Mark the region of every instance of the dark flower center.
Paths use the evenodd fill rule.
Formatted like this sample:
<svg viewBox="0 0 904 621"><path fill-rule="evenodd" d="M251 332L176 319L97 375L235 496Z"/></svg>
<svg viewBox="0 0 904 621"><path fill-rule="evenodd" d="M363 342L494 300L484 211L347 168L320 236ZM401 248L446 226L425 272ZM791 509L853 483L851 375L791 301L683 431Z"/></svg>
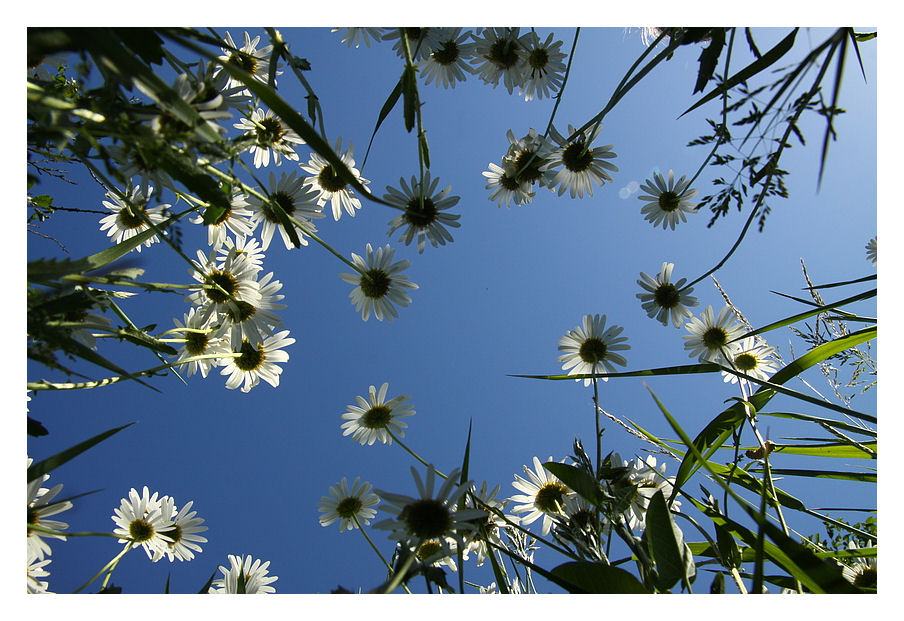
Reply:
<svg viewBox="0 0 904 621"><path fill-rule="evenodd" d="M593 511L586 509L581 509L571 515L571 523L580 530L588 530L595 520L595 516Z"/></svg>
<svg viewBox="0 0 904 621"><path fill-rule="evenodd" d="M132 229L142 227L145 223L144 217L145 213L145 206L132 204L128 207L123 207L119 212L119 220L121 225L126 228Z"/></svg>
<svg viewBox="0 0 904 621"><path fill-rule="evenodd" d="M277 191L270 195L270 201L280 207L287 215L291 216L296 210L295 202L292 196L283 191ZM261 206L263 214L267 221L275 223L279 223L280 221L276 208L265 201Z"/></svg>
<svg viewBox="0 0 904 621"><path fill-rule="evenodd" d="M420 539L432 539L440 537L450 529L452 524L452 517L449 511L443 503L434 499L419 499L405 506L399 514L399 519L404 522L409 532Z"/></svg>
<svg viewBox="0 0 904 621"><path fill-rule="evenodd" d="M29 524L34 525L38 524L39 520L39 516L38 511L31 507L28 507L27 522Z"/></svg>
<svg viewBox="0 0 904 621"><path fill-rule="evenodd" d="M539 157L536 157L534 151L523 151L518 156L515 162L514 167L517 172L516 176L519 181L527 181L532 184L542 177L542 173L540 167L545 161Z"/></svg>
<svg viewBox="0 0 904 621"><path fill-rule="evenodd" d="M749 353L742 353L736 357L734 362L737 369L745 372L750 371L756 368L758 360L755 356Z"/></svg>
<svg viewBox="0 0 904 621"><path fill-rule="evenodd" d="M860 587L866 587L875 589L877 586L877 569L873 567L867 567L857 574L853 584Z"/></svg>
<svg viewBox="0 0 904 621"><path fill-rule="evenodd" d="M675 192L669 191L665 191L660 194L658 202L661 209L666 212L671 212L677 209L680 203L680 197Z"/></svg>
<svg viewBox="0 0 904 621"><path fill-rule="evenodd" d="M347 186L347 183L339 176L331 165L329 163L323 167L318 175L318 181L321 187L330 192L338 192Z"/></svg>
<svg viewBox="0 0 904 621"><path fill-rule="evenodd" d="M150 540L154 536L155 532L154 528L146 519L137 519L132 521L129 528L130 537L137 542L142 542Z"/></svg>
<svg viewBox="0 0 904 621"><path fill-rule="evenodd" d="M391 413L392 409L384 405L375 405L364 414L360 420L362 425L369 429L380 429L385 428L392 419Z"/></svg>
<svg viewBox="0 0 904 621"><path fill-rule="evenodd" d="M377 269L371 269L366 272L367 277L363 276L360 281L360 286L365 296L374 299L382 298L388 292L391 282L391 278L383 270Z"/></svg>
<svg viewBox="0 0 904 621"><path fill-rule="evenodd" d="M423 206L421 206L421 201L419 197L415 197L408 201L408 207L403 217L407 222L416 227L425 227L435 221L438 210L430 198L423 198Z"/></svg>
<svg viewBox="0 0 904 621"><path fill-rule="evenodd" d="M235 364L241 371L252 371L262 366L265 358L265 353L263 349L260 345L256 347L250 343L248 339L243 339L240 349L237 353L242 354L235 359Z"/></svg>
<svg viewBox="0 0 904 621"><path fill-rule="evenodd" d="M219 286L223 291L213 287L205 289L208 298L215 303L223 303L236 293L238 282L234 275L227 271L215 270L206 276L205 281L209 284L214 284Z"/></svg>
<svg viewBox="0 0 904 621"><path fill-rule="evenodd" d="M520 183L517 178L509 176L507 173L504 173L500 176L499 181L500 185L507 190L512 191L518 190L520 187Z"/></svg>
<svg viewBox="0 0 904 621"><path fill-rule="evenodd" d="M517 48L515 42L511 39L508 38L504 39L497 39L490 47L489 53L485 56L488 60L498 67L504 70L512 67L518 62L519 58Z"/></svg>
<svg viewBox="0 0 904 621"><path fill-rule="evenodd" d="M432 53L433 60L441 65L447 66L452 64L460 57L460 52L457 43L453 40L449 40L443 43L442 43L440 47Z"/></svg>
<svg viewBox="0 0 904 621"><path fill-rule="evenodd" d="M236 51L231 54L228 61L237 65L246 72L252 75L255 75L258 65L257 59L252 55L243 51Z"/></svg>
<svg viewBox="0 0 904 621"><path fill-rule="evenodd" d="M172 543L169 543L170 546L174 546L177 543L182 540L182 528L178 525L174 525L171 530L164 531L164 534L168 537L172 539Z"/></svg>
<svg viewBox="0 0 904 621"><path fill-rule="evenodd" d="M594 364L604 359L607 353L607 346L602 340L596 337L590 337L581 344L579 351L579 356L585 363Z"/></svg>
<svg viewBox="0 0 904 621"><path fill-rule="evenodd" d="M198 355L203 353L206 349L209 342L208 336L206 333L196 332L186 332L185 337L186 341L185 346L187 352L191 355Z"/></svg>
<svg viewBox="0 0 904 621"><path fill-rule="evenodd" d="M562 157L565 167L574 172L581 172L590 168L593 160L593 156L592 152L589 148L585 149L585 145L583 141L579 141L571 144L564 149Z"/></svg>
<svg viewBox="0 0 904 621"><path fill-rule="evenodd" d="M227 311L231 320L235 323L241 323L254 316L257 310L255 306L245 301L238 300L233 304L229 304Z"/></svg>
<svg viewBox="0 0 904 621"><path fill-rule="evenodd" d="M339 516L346 519L352 519L361 509L363 505L360 499L356 497L347 497L338 503L336 511Z"/></svg>
<svg viewBox="0 0 904 621"><path fill-rule="evenodd" d="M563 505L567 489L563 484L556 482L549 482L542 486L536 494L534 503L537 508L546 513L558 513Z"/></svg>
<svg viewBox="0 0 904 621"><path fill-rule="evenodd" d="M704 332L702 338L704 345L711 350L719 350L727 343L727 333L721 328L715 327L711 327Z"/></svg>
<svg viewBox="0 0 904 621"><path fill-rule="evenodd" d="M536 48L530 52L528 59L528 63L532 69L532 74L535 72L540 72L545 69L549 61L549 55L546 49L542 48Z"/></svg>
<svg viewBox="0 0 904 621"><path fill-rule="evenodd" d="M285 133L285 129L277 118L270 116L258 121L258 126L256 130L258 144L261 146L271 146L277 144L281 139Z"/></svg>
<svg viewBox="0 0 904 621"><path fill-rule="evenodd" d="M415 554L419 560L423 561L441 552L443 546L437 541L426 541L419 546Z"/></svg>
<svg viewBox="0 0 904 621"><path fill-rule="evenodd" d="M673 284L667 283L659 285L654 294L655 301L658 306L667 309L672 309L679 305L680 299L680 295L677 289Z"/></svg>
<svg viewBox="0 0 904 621"><path fill-rule="evenodd" d="M232 212L231 208L226 208L218 218L214 221L214 226L219 225L226 221L230 216Z"/></svg>

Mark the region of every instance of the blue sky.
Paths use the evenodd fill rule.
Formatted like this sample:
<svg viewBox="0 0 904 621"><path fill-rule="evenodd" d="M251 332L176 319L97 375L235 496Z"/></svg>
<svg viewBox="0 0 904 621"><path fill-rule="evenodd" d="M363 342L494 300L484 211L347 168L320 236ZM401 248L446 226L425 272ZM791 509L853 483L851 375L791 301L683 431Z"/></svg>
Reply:
<svg viewBox="0 0 904 621"><path fill-rule="evenodd" d="M590 198L573 200L540 190L531 205L502 209L489 201L482 172L505 153L507 128L518 136L545 128L553 101L527 101L472 78L452 90L420 85L434 176L461 198L453 212L462 215L453 244L419 254L384 235L394 211L368 202L355 218L318 220L319 234L343 255L362 254L366 242L391 246L414 265L406 272L420 287L395 322L361 321L347 298L351 288L337 276L348 268L315 244L288 252L275 239L263 266L284 283L284 324L295 340L277 390L262 384L247 394L225 390L221 376L155 379L160 394L125 383L93 390L36 395L30 411L50 429L50 436L28 442L29 455L40 459L109 428L136 420L136 424L55 471L50 482L63 483L65 495L103 488L60 517L74 530L111 530L110 514L131 487L147 487L193 505L209 527L203 553L190 563L150 563L142 551L129 553L112 578L128 592L160 592L169 572L173 592L196 592L228 554L248 554L270 561L278 592L327 592L337 586L367 590L382 581L381 564L358 533L318 525L317 503L340 478L360 476L378 488L411 495L410 457L397 446L360 446L340 434L340 414L370 386L390 382L390 396L406 393L418 414L409 419L405 443L446 472L461 463L469 423L473 423L471 477L502 485L501 498L515 493L510 482L533 457L563 459L577 435L590 447L593 431L591 392L580 384L512 378L511 374L558 374L556 341L585 314L603 313L629 337L628 370L690 363L679 330L648 319L635 296L640 271L655 275L663 261L675 262L675 276L695 278L715 264L734 241L747 214L732 212L709 229L703 211L672 232L654 228L642 219L636 193L623 199L619 191L660 171L692 176L705 155L705 147L687 148L716 113L711 105L676 119L691 104L699 48L681 48L627 96L604 120L600 143L613 145L619 172ZM764 232L752 232L717 277L732 300L756 327L803 310L800 306L769 291L801 295L803 258L815 283L849 280L874 273L863 247L876 233L876 46L862 45L866 84L850 59L842 91L843 107L819 192L815 183L823 125L811 118L803 128L809 145L791 149L783 161L791 197L774 200ZM329 140L353 141L359 167L379 109L403 69L389 43L349 50L330 29L281 29L294 53L311 61L307 77L322 103ZM555 126L580 125L601 109L628 66L643 50L638 33L618 29L584 29ZM649 378L647 384L686 428L696 434L738 391L715 375L690 378ZM404 132L398 109L381 127L363 172L376 194L417 172L416 138ZM79 586L119 550L114 541L88 538L53 544L52 589L65 593ZM600 401L607 411L673 437L641 379L627 378L601 385ZM39 232L57 238L76 259L108 245L93 215L58 213ZM806 482L787 481L783 487L817 506L838 506L875 505L874 488ZM180 295L144 295L124 307L138 326L156 322L162 330L189 308ZM130 258L150 281L190 282L184 263L160 243ZM61 203L99 210L104 191L88 177L76 174L77 189L59 193ZM603 450L645 456L648 448L614 425L607 425ZM102 351L130 370L154 366L156 359L113 347ZM27 242L28 259L61 255L55 242L31 234ZM188 254L206 246L205 232L185 223L183 245ZM694 287L702 306L722 307L721 297L708 280ZM278 82L284 99L303 103L301 91L286 72ZM823 40L826 31L800 32L795 54ZM755 30L760 50L770 47L785 31ZM875 414L875 391L854 400L854 408ZM790 361L789 332L768 339ZM775 423L765 428L772 439L801 432ZM491 582L487 567L474 571L472 562L467 579ZM382 532L370 531L387 557L393 547ZM574 29L557 27L556 34L570 50ZM694 185L704 194L714 174L707 169ZM546 568L560 562L545 550L536 557ZM702 575L694 590L707 590L710 579ZM805 534L817 528L794 515ZM47 374L29 364L28 379ZM798 356L805 344L793 338ZM276 172L292 170L287 161Z"/></svg>

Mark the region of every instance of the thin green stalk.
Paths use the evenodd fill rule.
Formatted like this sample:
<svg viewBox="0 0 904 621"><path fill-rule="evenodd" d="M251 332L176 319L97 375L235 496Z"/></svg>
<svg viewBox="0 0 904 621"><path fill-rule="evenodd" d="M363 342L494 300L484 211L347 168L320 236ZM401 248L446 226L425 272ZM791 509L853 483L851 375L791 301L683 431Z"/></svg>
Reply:
<svg viewBox="0 0 904 621"><path fill-rule="evenodd" d="M364 537L370 546L389 571L392 572L392 567L384 557L361 525L356 515L352 515L353 519L357 527L357 529ZM410 594L410 591L405 584L402 585L406 592Z"/></svg>
<svg viewBox="0 0 904 621"><path fill-rule="evenodd" d="M422 459L418 454L413 451L398 438L387 428L384 429L394 441L423 465L433 470L438 475L444 479L449 477L438 470L431 464Z"/></svg>
<svg viewBox="0 0 904 621"><path fill-rule="evenodd" d="M408 557L402 567L402 568L395 572L392 579L383 592L386 593L392 593L399 585L415 560L415 556L412 552Z"/></svg>
<svg viewBox="0 0 904 621"><path fill-rule="evenodd" d="M75 595L83 590L88 586L103 573L109 569L107 576L102 584L102 588L105 587L113 571L124 556L131 548L134 542L128 541L125 545L122 551L118 553L115 557L97 572L96 574L80 587L73 592Z"/></svg>

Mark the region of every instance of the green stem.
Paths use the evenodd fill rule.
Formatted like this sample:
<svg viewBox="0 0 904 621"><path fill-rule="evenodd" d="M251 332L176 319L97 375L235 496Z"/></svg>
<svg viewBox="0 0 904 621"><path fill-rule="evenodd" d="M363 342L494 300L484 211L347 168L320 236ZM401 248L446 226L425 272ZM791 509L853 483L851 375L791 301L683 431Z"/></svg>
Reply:
<svg viewBox="0 0 904 621"><path fill-rule="evenodd" d="M353 519L357 527L372 549L390 572L392 572L392 567L384 557L361 525L356 515L352 515ZM410 594L410 591L405 584L402 585L406 592Z"/></svg>
<svg viewBox="0 0 904 621"><path fill-rule="evenodd" d="M423 465L433 470L438 475L444 479L447 479L448 477L423 459L406 445L387 428L384 429L394 441Z"/></svg>
<svg viewBox="0 0 904 621"><path fill-rule="evenodd" d="M80 587L73 592L73 594L81 592L103 573L109 569L109 571L102 585L102 589L105 587L113 571L125 554L131 549L133 542L132 541L126 543L122 551L118 553L115 557L97 572L96 574Z"/></svg>

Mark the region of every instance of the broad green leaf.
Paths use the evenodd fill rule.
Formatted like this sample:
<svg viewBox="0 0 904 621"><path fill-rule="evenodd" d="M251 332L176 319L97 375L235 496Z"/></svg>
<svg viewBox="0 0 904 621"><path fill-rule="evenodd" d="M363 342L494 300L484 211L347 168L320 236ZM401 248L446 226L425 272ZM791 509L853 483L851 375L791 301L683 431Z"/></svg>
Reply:
<svg viewBox="0 0 904 621"><path fill-rule="evenodd" d="M568 589L572 593L607 594L623 593L628 594L648 594L649 592L637 578L625 570L609 565L584 561L576 561L562 564L553 569L551 573L555 576L566 581L574 586L575 590Z"/></svg>
<svg viewBox="0 0 904 621"><path fill-rule="evenodd" d="M853 445L845 443L828 443L817 445L781 445L775 449L779 450L783 453L821 457L827 457L849 459L876 459L873 455ZM862 443L864 447L875 452L877 449L877 442L872 442L868 443Z"/></svg>
<svg viewBox="0 0 904 621"><path fill-rule="evenodd" d="M60 452L48 458L32 464L27 471L27 480L31 482L74 458L109 437L135 423L128 423L128 424L108 430L97 435L70 448Z"/></svg>
<svg viewBox="0 0 904 621"><path fill-rule="evenodd" d="M799 28L795 28L790 34L759 58L749 65L726 80L700 99L683 113L682 116L731 89L738 84L763 71L783 57L792 47Z"/></svg>
<svg viewBox="0 0 904 621"><path fill-rule="evenodd" d="M596 507L602 502L602 495L600 491L599 486L588 473L572 465L558 462L548 462L543 464L543 467L560 479L563 483L582 497Z"/></svg>
<svg viewBox="0 0 904 621"><path fill-rule="evenodd" d="M657 573L656 588L662 592L668 592L679 581L686 585L694 580L696 572L692 553L685 543L683 533L674 521L661 490L657 490L651 498L646 512L644 536L649 553L654 560Z"/></svg>

